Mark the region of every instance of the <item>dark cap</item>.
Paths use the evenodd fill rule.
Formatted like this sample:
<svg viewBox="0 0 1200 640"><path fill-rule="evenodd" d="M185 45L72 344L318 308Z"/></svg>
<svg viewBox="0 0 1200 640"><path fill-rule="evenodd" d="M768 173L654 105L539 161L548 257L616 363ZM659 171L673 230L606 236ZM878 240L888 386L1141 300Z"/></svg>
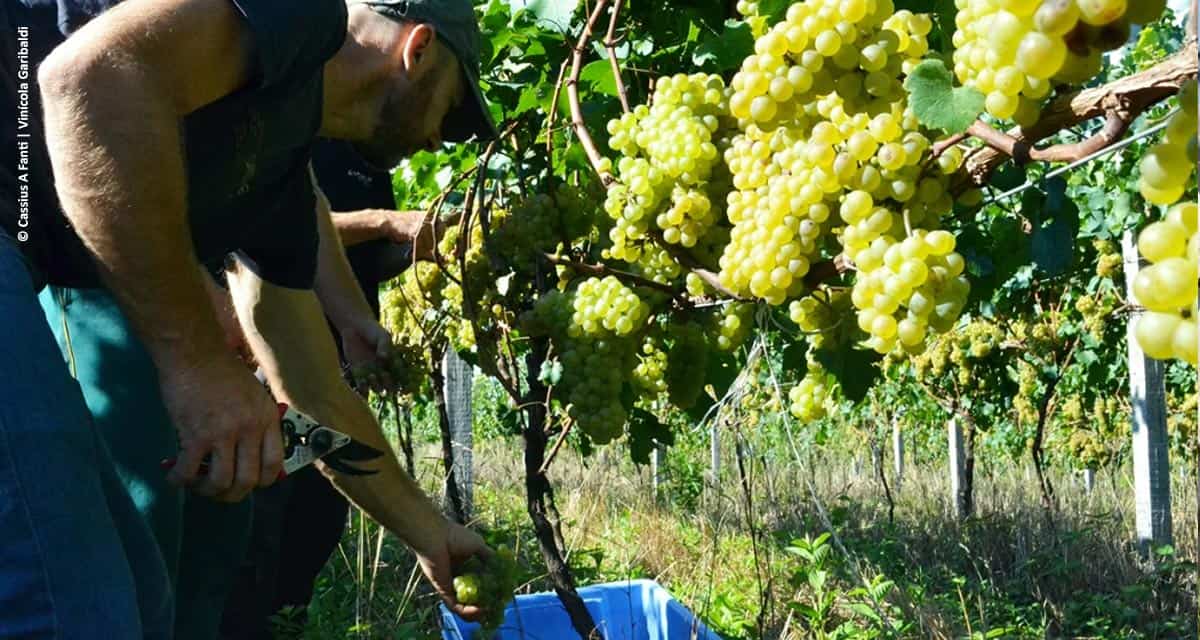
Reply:
<svg viewBox="0 0 1200 640"><path fill-rule="evenodd" d="M462 142L477 137L482 140L490 140L499 136L479 86L480 66L480 44L481 36L477 20L470 0L363 0L359 3L369 6L378 13L396 19L431 24L441 40L459 60L469 95L460 106L447 114L442 131L443 139L449 142Z"/></svg>

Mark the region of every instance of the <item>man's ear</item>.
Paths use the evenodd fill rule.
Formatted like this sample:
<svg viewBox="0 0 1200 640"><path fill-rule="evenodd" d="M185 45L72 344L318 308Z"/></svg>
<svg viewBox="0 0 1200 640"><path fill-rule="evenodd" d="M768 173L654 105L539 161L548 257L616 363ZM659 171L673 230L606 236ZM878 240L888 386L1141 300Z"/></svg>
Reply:
<svg viewBox="0 0 1200 640"><path fill-rule="evenodd" d="M436 31L434 27L426 23L417 23L409 29L404 39L401 52L403 64L407 74L412 80L424 75L431 63L436 39Z"/></svg>

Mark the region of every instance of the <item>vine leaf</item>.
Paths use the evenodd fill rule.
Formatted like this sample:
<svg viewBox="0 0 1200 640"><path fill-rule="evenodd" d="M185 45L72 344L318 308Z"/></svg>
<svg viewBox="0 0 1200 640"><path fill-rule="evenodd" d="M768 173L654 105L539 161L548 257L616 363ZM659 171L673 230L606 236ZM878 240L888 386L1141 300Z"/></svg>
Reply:
<svg viewBox="0 0 1200 640"><path fill-rule="evenodd" d="M803 378L806 374L808 366L808 360L807 356L808 346L806 342L799 341L788 344L782 351L781 364L784 370L798 379Z"/></svg>
<svg viewBox="0 0 1200 640"><path fill-rule="evenodd" d="M849 343L834 349L819 349L814 352L814 358L839 382L844 396L852 402L858 402L865 398L870 388L881 372L875 364L883 357L874 351L856 349Z"/></svg>
<svg viewBox="0 0 1200 640"><path fill-rule="evenodd" d="M607 58L593 61L582 68L580 75L580 82L584 83L594 92L615 97L617 93L616 84L611 65Z"/></svg>
<svg viewBox="0 0 1200 640"><path fill-rule="evenodd" d="M548 386L557 385L561 379L563 371L563 365L556 359L543 361L538 378L542 383Z"/></svg>
<svg viewBox="0 0 1200 640"><path fill-rule="evenodd" d="M906 78L904 85L910 96L910 105L921 124L953 134L963 132L983 112L985 99L984 95L975 89L967 87L953 87L953 77L943 61L936 59L921 61Z"/></svg>
<svg viewBox="0 0 1200 640"><path fill-rule="evenodd" d="M1075 239L1080 227L1079 209L1066 194L1066 182L1059 176L1044 182L1044 192L1027 191L1022 203L1022 210L1033 226L1030 241L1030 251L1034 264L1047 275L1053 276L1062 274L1071 266L1074 257Z"/></svg>
<svg viewBox="0 0 1200 640"><path fill-rule="evenodd" d="M578 0L507 0L514 13L518 10L523 9L536 15L539 26L553 29L563 33L568 33L571 25L571 19L579 3Z"/></svg>
<svg viewBox="0 0 1200 640"><path fill-rule="evenodd" d="M674 444L674 435L669 428L665 425L654 415L642 409L634 409L630 414L628 425L629 435L628 441L632 460L639 465L650 464L650 455L656 445L662 445L669 446Z"/></svg>
<svg viewBox="0 0 1200 640"><path fill-rule="evenodd" d="M697 67L708 67L720 72L738 68L748 53L753 51L754 37L750 27L746 22L735 20L726 20L722 33L710 35L696 49L692 61Z"/></svg>

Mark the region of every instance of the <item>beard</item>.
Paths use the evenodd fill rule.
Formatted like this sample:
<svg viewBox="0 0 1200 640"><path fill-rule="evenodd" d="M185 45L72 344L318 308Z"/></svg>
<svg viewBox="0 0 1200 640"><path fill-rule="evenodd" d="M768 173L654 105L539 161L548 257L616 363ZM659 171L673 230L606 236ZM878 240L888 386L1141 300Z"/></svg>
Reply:
<svg viewBox="0 0 1200 640"><path fill-rule="evenodd" d="M427 77L401 91L393 91L386 99L381 109L378 124L369 139L353 142L352 146L362 159L379 170L390 171L404 159L427 147L430 136L421 129L427 118L434 83Z"/></svg>

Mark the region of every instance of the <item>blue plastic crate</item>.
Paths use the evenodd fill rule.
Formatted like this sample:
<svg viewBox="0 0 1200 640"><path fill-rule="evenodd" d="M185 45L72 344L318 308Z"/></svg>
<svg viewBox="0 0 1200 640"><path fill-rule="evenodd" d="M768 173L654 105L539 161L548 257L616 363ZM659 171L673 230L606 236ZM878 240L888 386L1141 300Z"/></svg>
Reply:
<svg viewBox="0 0 1200 640"><path fill-rule="evenodd" d="M721 640L659 584L651 580L632 580L590 586L579 589L579 593L606 640ZM551 592L518 596L506 609L504 622L497 634L499 640L553 640L578 638L557 595ZM478 625L461 620L442 605L441 611L444 640L472 640Z"/></svg>

